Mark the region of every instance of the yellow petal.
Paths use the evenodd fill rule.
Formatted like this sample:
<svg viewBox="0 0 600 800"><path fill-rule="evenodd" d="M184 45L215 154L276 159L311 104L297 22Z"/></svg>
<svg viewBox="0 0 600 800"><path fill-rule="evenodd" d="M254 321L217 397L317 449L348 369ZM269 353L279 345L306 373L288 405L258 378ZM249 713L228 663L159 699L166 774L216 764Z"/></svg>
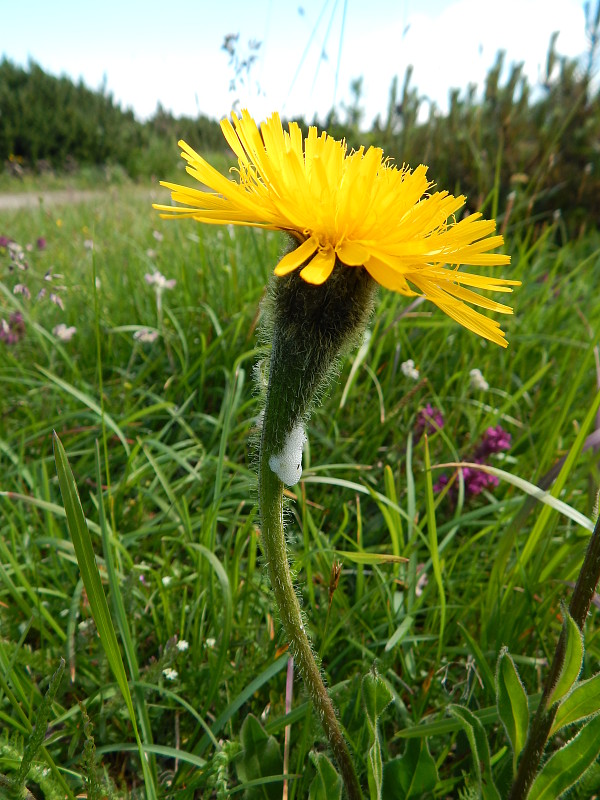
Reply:
<svg viewBox="0 0 600 800"><path fill-rule="evenodd" d="M408 296L413 296L417 294L411 290L403 274L378 259L371 257L366 261L364 265L368 272L378 283L384 287Z"/></svg>
<svg viewBox="0 0 600 800"><path fill-rule="evenodd" d="M332 247L327 249L319 250L315 256L305 268L300 273L301 277L308 283L316 285L320 285L325 282L333 270L335 263L335 252Z"/></svg>
<svg viewBox="0 0 600 800"><path fill-rule="evenodd" d="M318 242L313 236L304 242L297 248L293 250L281 259L274 271L275 275L279 276L283 276L296 269L304 263L318 249Z"/></svg>
<svg viewBox="0 0 600 800"><path fill-rule="evenodd" d="M363 265L369 257L369 252L363 245L346 240L344 240L336 249L336 253L341 262L349 266L356 266Z"/></svg>

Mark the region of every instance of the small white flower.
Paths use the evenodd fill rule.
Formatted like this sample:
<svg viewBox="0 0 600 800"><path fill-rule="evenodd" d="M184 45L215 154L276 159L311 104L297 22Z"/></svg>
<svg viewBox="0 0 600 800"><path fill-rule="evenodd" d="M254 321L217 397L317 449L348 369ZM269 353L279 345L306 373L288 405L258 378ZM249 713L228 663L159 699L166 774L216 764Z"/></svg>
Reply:
<svg viewBox="0 0 600 800"><path fill-rule="evenodd" d="M416 597L420 597L423 593L424 589L428 583L428 577L426 573L422 572L419 577L416 584L415 589L415 593Z"/></svg>
<svg viewBox="0 0 600 800"><path fill-rule="evenodd" d="M479 369L475 368L470 371L470 377L471 387L478 390L486 391L489 389L489 385L483 376Z"/></svg>
<svg viewBox="0 0 600 800"><path fill-rule="evenodd" d="M419 371L415 366L414 359L409 359L401 364L401 370L404 375L409 378L413 380L418 380L420 375Z"/></svg>
<svg viewBox="0 0 600 800"><path fill-rule="evenodd" d="M97 276L95 279L95 286L96 290L100 290L101 286L101 279Z"/></svg>
<svg viewBox="0 0 600 800"><path fill-rule="evenodd" d="M61 323L53 328L53 334L60 340L64 342L70 341L76 332L76 326L68 326L64 323Z"/></svg>
<svg viewBox="0 0 600 800"><path fill-rule="evenodd" d="M134 340L143 343L153 343L157 339L159 335L158 331L146 328L142 328L144 329L137 330L133 335Z"/></svg>
<svg viewBox="0 0 600 800"><path fill-rule="evenodd" d="M162 242L164 237L162 233L157 230L153 230L153 235L156 241L158 242Z"/></svg>
<svg viewBox="0 0 600 800"><path fill-rule="evenodd" d="M178 641L176 645L177 649L181 652L185 652L189 647L189 643L184 639L182 639Z"/></svg>
<svg viewBox="0 0 600 800"><path fill-rule="evenodd" d="M93 240L89 239L85 239L83 243L84 248L91 251L94 250L94 244Z"/></svg>
<svg viewBox="0 0 600 800"><path fill-rule="evenodd" d="M30 291L26 285L21 283L17 283L13 289L13 293L16 295L20 294L29 300L31 296Z"/></svg>
<svg viewBox="0 0 600 800"><path fill-rule="evenodd" d="M151 259L155 259L157 255L157 251L151 248L147 248L146 253L147 257Z"/></svg>
<svg viewBox="0 0 600 800"><path fill-rule="evenodd" d="M22 246L16 242L12 241L8 243L7 248L11 256L15 258L22 258L24 253Z"/></svg>
<svg viewBox="0 0 600 800"><path fill-rule="evenodd" d="M163 674L167 679L172 681L176 680L178 676L178 672L174 669L170 668L167 668L163 669Z"/></svg>
<svg viewBox="0 0 600 800"><path fill-rule="evenodd" d="M60 309L64 311L65 306L63 301L61 297L56 293L50 293L50 300L60 308Z"/></svg>
<svg viewBox="0 0 600 800"><path fill-rule="evenodd" d="M155 271L152 273L145 273L145 279L148 284L156 286L157 290L172 289L176 284L176 279L166 279L159 271Z"/></svg>
<svg viewBox="0 0 600 800"><path fill-rule="evenodd" d="M207 638L205 642L207 647L211 649L215 647L216 643L216 639L215 639L211 637Z"/></svg>
<svg viewBox="0 0 600 800"><path fill-rule="evenodd" d="M172 577L168 576L164 576L162 579L162 582L163 586L168 587L172 581Z"/></svg>

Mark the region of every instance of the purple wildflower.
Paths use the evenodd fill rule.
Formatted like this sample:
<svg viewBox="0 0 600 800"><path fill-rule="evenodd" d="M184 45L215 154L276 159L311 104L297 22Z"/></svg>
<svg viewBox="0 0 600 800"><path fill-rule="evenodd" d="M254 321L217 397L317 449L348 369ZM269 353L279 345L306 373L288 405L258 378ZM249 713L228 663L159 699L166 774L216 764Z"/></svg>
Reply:
<svg viewBox="0 0 600 800"><path fill-rule="evenodd" d="M495 427L489 427L475 448L472 457L467 459L477 464L485 465L491 455L511 449L511 435L499 425ZM467 496L477 496L486 489L490 489L499 485L499 481L497 477L475 467L463 467L461 471ZM443 473L433 488L436 493L441 492L448 483L448 477ZM456 494L456 484L448 492L453 498Z"/></svg>
<svg viewBox="0 0 600 800"><path fill-rule="evenodd" d="M39 237L36 242L36 245L38 250L42 250L46 248L47 243L45 238L43 237Z"/></svg>
<svg viewBox="0 0 600 800"><path fill-rule="evenodd" d="M25 334L25 325L22 313L20 312L13 312L7 322L4 318L0 319L0 340L6 342L6 344L13 345L17 343Z"/></svg>
<svg viewBox="0 0 600 800"><path fill-rule="evenodd" d="M476 458L486 458L488 455L509 450L511 446L511 435L499 425L495 427L489 427L485 432L476 450Z"/></svg>
<svg viewBox="0 0 600 800"><path fill-rule="evenodd" d="M2 247L7 248L9 243L12 241L9 237L4 236L0 236L0 247Z"/></svg>
<svg viewBox="0 0 600 800"><path fill-rule="evenodd" d="M464 467L462 471L466 495L479 495L484 489L493 487L499 484L498 478L483 471L476 468Z"/></svg>

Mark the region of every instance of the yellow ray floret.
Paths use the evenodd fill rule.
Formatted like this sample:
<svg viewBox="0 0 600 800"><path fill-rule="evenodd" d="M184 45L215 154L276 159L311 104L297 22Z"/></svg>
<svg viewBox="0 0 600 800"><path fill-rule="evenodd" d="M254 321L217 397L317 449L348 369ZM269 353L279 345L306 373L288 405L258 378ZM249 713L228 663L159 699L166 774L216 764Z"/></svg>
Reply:
<svg viewBox="0 0 600 800"><path fill-rule="evenodd" d="M491 252L503 243L503 237L493 234L495 223L474 213L455 223L454 214L465 204L464 196L455 197L444 191L429 193L432 185L427 179L425 166L397 168L378 147L347 152L346 144L310 127L306 139L295 122L285 131L276 112L259 128L246 110L221 122L223 133L238 160L237 181L223 176L183 141L178 142L189 173L211 192L164 182L178 206L155 205L164 218L190 218L203 223L253 226L290 232L300 245L281 259L274 272L279 277L300 268L303 280L318 286L327 280L338 261L350 268L362 265L380 285L406 295L423 294L453 319L484 337L506 347L506 341L498 323L471 308L466 303L501 313L513 313L511 308L480 295L468 288L507 292L520 282L459 271L459 266L495 266L509 264L509 256Z"/></svg>

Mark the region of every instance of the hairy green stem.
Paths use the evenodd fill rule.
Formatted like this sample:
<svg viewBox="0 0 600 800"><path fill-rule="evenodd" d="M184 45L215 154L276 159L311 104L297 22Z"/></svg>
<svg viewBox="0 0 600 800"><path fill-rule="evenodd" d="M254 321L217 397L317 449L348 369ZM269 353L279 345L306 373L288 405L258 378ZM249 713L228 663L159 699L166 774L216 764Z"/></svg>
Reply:
<svg viewBox="0 0 600 800"><path fill-rule="evenodd" d="M548 707L549 699L559 677L564 663L566 643L565 629L560 636L549 672L545 682L542 697L535 716L532 722L527 740L519 761L518 771L507 800L525 800L537 775L548 737L558 709L558 702ZM582 632L584 627L594 593L600 577L600 516L594 528L572 596L568 611Z"/></svg>
<svg viewBox="0 0 600 800"><path fill-rule="evenodd" d="M268 466L268 454L261 455L260 472L260 499L262 522L262 547L267 562L270 579L283 628L307 690L320 719L343 778L350 800L362 800L362 794L352 759L340 727L334 707L325 686L303 623L299 602L294 589L289 567L283 522L283 485Z"/></svg>
<svg viewBox="0 0 600 800"><path fill-rule="evenodd" d="M262 531L262 547L284 633L329 742L340 771L350 800L361 800L362 794L355 767L305 629L300 606L290 571L283 519L284 485L269 463L272 457L282 453L292 432L305 423L312 407L335 370L340 354L350 349L364 331L372 308L375 284L363 268L348 269L338 264L328 282L319 286L308 285L297 273L273 281L266 309L266 335L272 344L269 366L269 375L262 426L259 462L259 501Z"/></svg>

